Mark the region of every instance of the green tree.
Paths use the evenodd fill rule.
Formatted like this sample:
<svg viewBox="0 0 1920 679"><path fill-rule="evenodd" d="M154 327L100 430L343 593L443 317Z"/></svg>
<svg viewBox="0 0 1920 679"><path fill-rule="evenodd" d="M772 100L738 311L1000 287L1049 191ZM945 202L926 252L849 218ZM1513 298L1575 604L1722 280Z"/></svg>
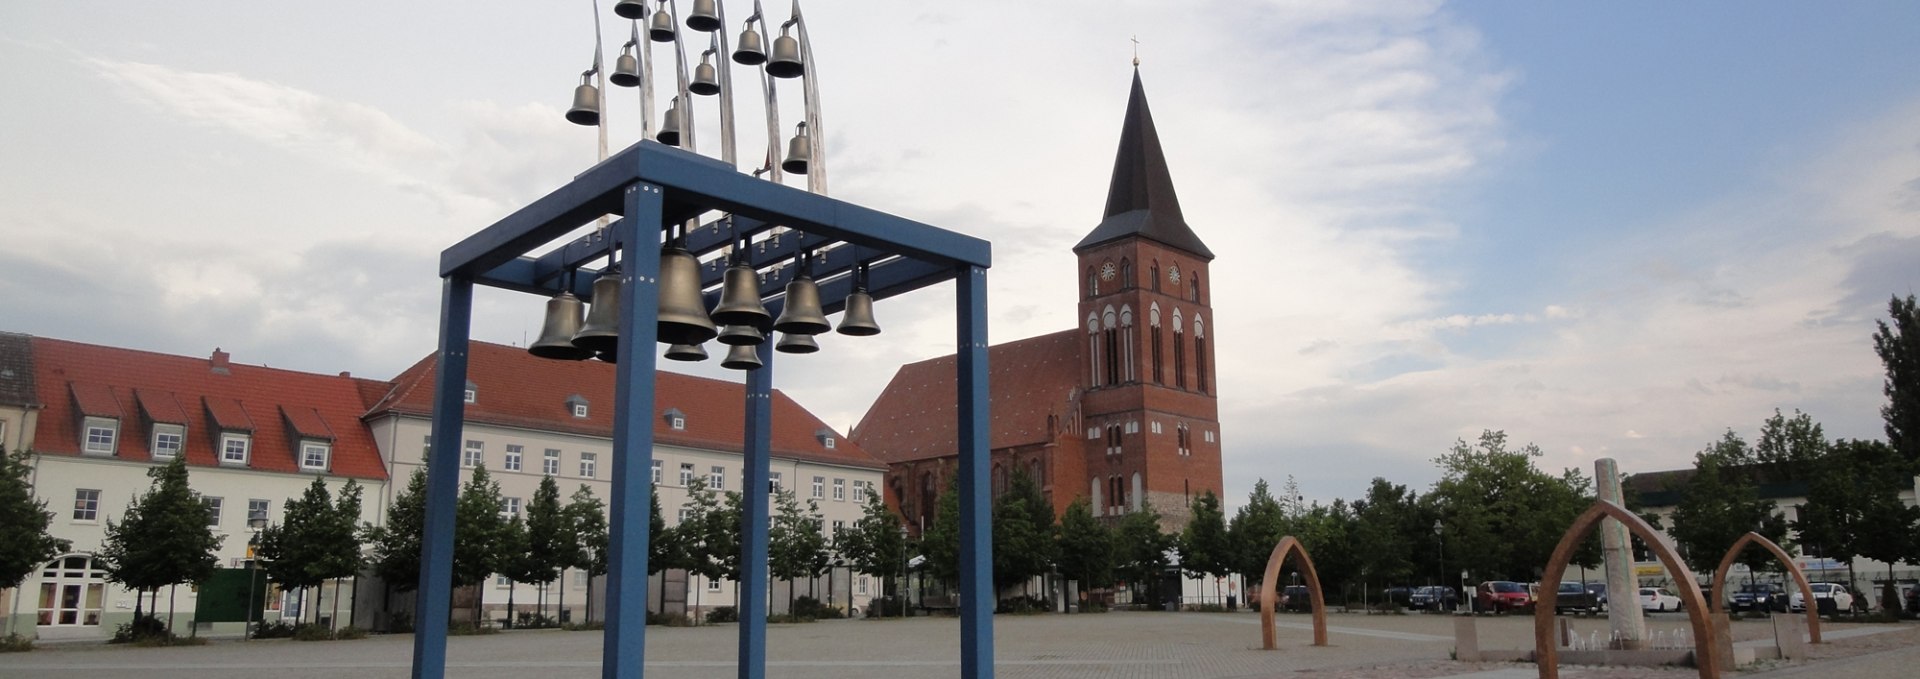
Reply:
<svg viewBox="0 0 1920 679"><path fill-rule="evenodd" d="M1505 432L1486 430L1472 445L1461 439L1448 452L1434 460L1442 472L1429 497L1443 527L1447 568L1458 566L1483 578L1530 581L1550 556L1569 524L1592 501L1592 481L1577 469L1566 469L1557 477L1534 467L1542 452L1533 443L1510 450ZM1597 565L1597 550L1592 559L1587 565Z"/></svg>
<svg viewBox="0 0 1920 679"><path fill-rule="evenodd" d="M593 583L595 578L608 572L607 552L609 541L608 523L604 503L595 496L589 486L582 484L571 496L565 511L571 533L577 540L577 551L567 552L572 559L568 566L586 571L588 576L587 601L587 620L592 620ZM657 520L659 514L656 498L653 509Z"/></svg>
<svg viewBox="0 0 1920 679"><path fill-rule="evenodd" d="M1354 521L1352 507L1343 499L1336 499L1326 506L1314 501L1294 523L1293 532L1312 555L1324 591L1341 591L1345 583L1358 574L1358 557L1353 544ZM1290 573L1297 570L1289 566L1282 573Z"/></svg>
<svg viewBox="0 0 1920 679"><path fill-rule="evenodd" d="M1429 527L1421 525L1424 515L1419 511L1417 498L1406 486L1393 484L1379 476L1372 480L1365 498L1352 504L1354 521L1351 532L1351 540L1359 571L1368 580L1380 582L1406 582L1415 578L1413 555L1417 546L1433 544L1435 539ZM1444 576L1434 569L1420 575L1443 577L1437 584L1445 584Z"/></svg>
<svg viewBox="0 0 1920 679"><path fill-rule="evenodd" d="M215 536L209 524L207 507L190 486L184 456L178 456L170 463L149 469L147 473L152 480L149 490L130 505L121 522L108 521L106 536L99 557L108 580L157 597L158 588L200 582L211 576L217 563L216 553L225 536ZM169 632L172 619L170 605Z"/></svg>
<svg viewBox="0 0 1920 679"><path fill-rule="evenodd" d="M684 516L674 529L679 535L686 557L686 566L689 573L711 580L721 579L731 572L731 565L738 560L738 515L731 515L720 494L707 486L703 479L696 478L688 483ZM699 608L699 599L704 587L694 587L695 607Z"/></svg>
<svg viewBox="0 0 1920 679"><path fill-rule="evenodd" d="M1753 452L1740 436L1730 429L1717 441L1695 455L1695 474L1686 481L1682 495L1671 517L1673 526L1669 532L1691 568L1701 573L1714 570L1727 549L1748 531L1757 532L1792 552L1792 546L1786 540L1786 521L1776 513L1774 502L1758 498L1755 457ZM1757 550L1744 550L1739 561L1756 570L1774 565L1772 556Z"/></svg>
<svg viewBox="0 0 1920 679"><path fill-rule="evenodd" d="M287 499L282 505L283 515L279 524L266 526L260 533L257 554L260 568L270 581L278 583L284 590L298 589L304 602L310 589L322 583L326 578L321 575L326 524L331 518L333 503L332 495L323 478L315 478L300 497ZM303 622L305 614L311 607L302 605L300 609Z"/></svg>
<svg viewBox="0 0 1920 679"><path fill-rule="evenodd" d="M1159 592L1161 577L1169 566L1168 552L1174 550L1179 536L1162 532L1160 525L1161 517L1150 503L1143 502L1140 510L1124 514L1115 529L1116 551L1116 575L1138 591L1144 592L1151 608L1158 610L1164 601Z"/></svg>
<svg viewBox="0 0 1920 679"><path fill-rule="evenodd" d="M878 492L868 494L861 518L849 529L837 536L836 548L856 572L881 579L883 591L900 592L897 578L905 574L906 539L902 522L886 505Z"/></svg>
<svg viewBox="0 0 1920 679"><path fill-rule="evenodd" d="M1070 579L1078 582L1082 592L1111 586L1116 563L1113 531L1092 516L1089 501L1084 497L1077 497L1067 508L1061 519L1057 532L1057 561L1060 571Z"/></svg>
<svg viewBox="0 0 1920 679"><path fill-rule="evenodd" d="M0 444L0 590L17 588L30 573L70 548L70 541L51 536L47 531L55 513L46 510L45 500L35 501L28 478L31 473L27 452L9 453ZM9 615L8 636L13 636L12 619Z"/></svg>
<svg viewBox="0 0 1920 679"><path fill-rule="evenodd" d="M1899 497L1899 493L1911 477L1888 472L1901 466L1900 456L1891 445L1874 443L1850 445L1851 464L1854 468L1859 519L1855 527L1855 546L1860 555L1888 564L1887 583L1894 582L1894 563L1920 564L1920 508L1908 506ZM1887 611L1898 612L1901 608L1897 590L1887 589L1882 591L1882 605Z"/></svg>
<svg viewBox="0 0 1920 679"><path fill-rule="evenodd" d="M498 483L492 480L483 465L476 466L456 501L454 541L452 565L452 585L457 588L483 585L490 576L502 570L499 545L507 528L507 521L503 515L504 503ZM479 623L483 606L476 605L474 609L474 622Z"/></svg>
<svg viewBox="0 0 1920 679"><path fill-rule="evenodd" d="M1023 469L1015 468L1008 489L994 504L992 530L995 587L1003 589L1018 585L1025 589L1034 577L1048 572L1052 564L1054 543L1052 510L1037 485Z"/></svg>
<svg viewBox="0 0 1920 679"><path fill-rule="evenodd" d="M1888 304L1892 326L1883 321L1876 321L1877 329L1873 337L1876 351L1884 364L1886 375L1883 390L1889 401L1882 411L1888 443L1898 452L1906 467L1904 473L1909 475L1920 473L1920 312L1914 295L1910 294L1903 300L1894 295Z"/></svg>
<svg viewBox="0 0 1920 679"><path fill-rule="evenodd" d="M959 582L960 557L960 509L955 477L950 475L945 489L936 501L936 510L932 524L926 528L921 544L927 558L927 575L950 587Z"/></svg>
<svg viewBox="0 0 1920 679"><path fill-rule="evenodd" d="M796 594L795 580L813 575L827 547L816 505L811 506L811 511L803 509L792 491L783 489L774 494L774 512L769 531L769 572L771 577L787 581L789 593L788 610L793 611L792 603Z"/></svg>
<svg viewBox="0 0 1920 679"><path fill-rule="evenodd" d="M1798 480L1806 474L1810 465L1824 455L1829 445L1821 426L1805 413L1796 410L1795 416L1787 419L1777 408L1773 415L1764 422L1760 436L1754 446L1753 454L1765 480L1780 483Z"/></svg>
<svg viewBox="0 0 1920 679"><path fill-rule="evenodd" d="M576 560L575 554L579 549L578 540L560 502L557 483L552 476L543 476L526 512L526 528L529 540L526 562L520 574L536 585L542 594L537 599L540 603L536 615L544 617L545 590L561 575L561 571ZM563 597L565 589L563 585L560 589Z"/></svg>
<svg viewBox="0 0 1920 679"><path fill-rule="evenodd" d="M350 479L341 488L330 511L320 541L322 546L317 567L320 575L334 583L333 610L329 620L339 621L340 590L342 578L356 578L355 591L357 591L357 577L365 563L358 525L362 512L364 489L354 480Z"/></svg>
<svg viewBox="0 0 1920 679"><path fill-rule="evenodd" d="M402 592L414 591L418 585L425 514L426 474L424 468L415 468L405 489L396 496L389 507L385 525L362 524L363 541L372 545L372 570L387 586Z"/></svg>
<svg viewBox="0 0 1920 679"><path fill-rule="evenodd" d="M507 608L507 627L512 628L516 623L516 602L517 584L524 582L536 582L541 572L531 553L531 539L527 525L520 515L512 515L503 522L495 543L497 573L508 580L509 598Z"/></svg>
<svg viewBox="0 0 1920 679"><path fill-rule="evenodd" d="M1244 504L1227 525L1232 559L1232 570L1243 574L1247 579L1248 592L1257 591L1272 551L1286 534L1289 521L1282 504L1271 494L1267 482L1260 478Z"/></svg>
<svg viewBox="0 0 1920 679"><path fill-rule="evenodd" d="M1803 548L1811 554L1847 562L1851 573L1853 558L1875 550L1869 541L1879 542L1880 525L1898 526L1900 520L1898 496L1903 479L1887 470L1898 465L1899 455L1887 443L1867 440L1840 440L1832 443L1827 452L1817 463L1808 466L1806 503L1800 507L1793 527ZM1900 554L1899 543L1908 539L1897 529L1893 531L1893 554ZM1884 502L1890 496L1894 502Z"/></svg>
<svg viewBox="0 0 1920 679"><path fill-rule="evenodd" d="M1180 537L1178 547L1183 571L1193 578L1224 576L1231 571L1232 557L1225 519L1218 497L1209 489L1193 500L1191 507L1192 514ZM1219 595L1217 578L1215 584L1216 595Z"/></svg>

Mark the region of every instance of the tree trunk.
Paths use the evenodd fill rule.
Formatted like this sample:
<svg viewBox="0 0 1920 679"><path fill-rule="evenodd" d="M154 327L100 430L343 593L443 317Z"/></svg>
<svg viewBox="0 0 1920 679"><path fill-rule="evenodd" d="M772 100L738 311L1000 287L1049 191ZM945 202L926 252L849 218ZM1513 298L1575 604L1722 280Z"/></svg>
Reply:
<svg viewBox="0 0 1920 679"><path fill-rule="evenodd" d="M513 628L515 621L515 593L517 589L517 581L509 580L509 598L506 621L504 626L509 629Z"/></svg>
<svg viewBox="0 0 1920 679"><path fill-rule="evenodd" d="M555 620L558 621L565 615L565 609L564 605L565 597L565 592L567 588L566 573L566 569L562 568L559 573L559 593L556 604L556 613Z"/></svg>
<svg viewBox="0 0 1920 679"><path fill-rule="evenodd" d="M143 610L143 606L145 602L145 591L136 589L135 592L136 601L135 618L136 622L142 616Z"/></svg>
<svg viewBox="0 0 1920 679"><path fill-rule="evenodd" d="M357 609L358 573L354 576L354 584L349 590L349 626L353 626L356 622Z"/></svg>
<svg viewBox="0 0 1920 679"><path fill-rule="evenodd" d="M169 586L169 615L167 627L168 634L172 634L175 615L175 605L177 594L177 584Z"/></svg>
<svg viewBox="0 0 1920 679"><path fill-rule="evenodd" d="M330 628L336 630L340 628L338 616L339 603L339 599L341 584L339 578L333 578L334 590L334 597L332 609L330 615Z"/></svg>
<svg viewBox="0 0 1920 679"><path fill-rule="evenodd" d="M586 615L586 622L593 622L593 614L594 576L591 570L589 570L589 576L586 591L587 600L585 605Z"/></svg>

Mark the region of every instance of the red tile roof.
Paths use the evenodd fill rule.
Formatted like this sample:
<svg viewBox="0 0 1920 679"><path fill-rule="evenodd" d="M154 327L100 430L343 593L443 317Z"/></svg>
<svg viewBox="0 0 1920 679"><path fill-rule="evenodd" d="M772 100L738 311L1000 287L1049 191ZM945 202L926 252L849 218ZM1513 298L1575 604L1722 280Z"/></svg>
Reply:
<svg viewBox="0 0 1920 679"><path fill-rule="evenodd" d="M475 387L475 401L466 405L465 417L471 422L611 438L613 427L615 365L596 361L558 361L535 358L520 348L474 341L469 348L468 380ZM667 372L657 372L653 418L655 439L659 444L736 452L743 450L745 388L739 383ZM773 392L771 454L785 458L880 469L885 465L858 446L835 434L836 446L828 449L815 432L833 430L778 389ZM430 417L438 355L432 353L394 378L391 392L368 412L369 418L388 413ZM577 395L588 403L588 417L574 418L567 401ZM685 417L683 430L673 430L664 414L675 409Z"/></svg>
<svg viewBox="0 0 1920 679"><path fill-rule="evenodd" d="M103 384L69 383L75 409L81 414L87 416L114 418L122 418L122 412L111 390Z"/></svg>
<svg viewBox="0 0 1920 679"><path fill-rule="evenodd" d="M989 347L990 450L1048 441L1056 434L1049 430L1049 416L1059 416L1061 422L1073 411L1079 380L1082 335L1072 329ZM853 440L884 461L899 462L954 455L957 450L957 404L955 358L949 355L902 366L856 428Z"/></svg>
<svg viewBox="0 0 1920 679"><path fill-rule="evenodd" d="M190 465L216 466L216 422L241 422L252 431L253 445L249 468L293 473L299 470L295 449L298 435L280 414L280 409L307 409L334 437L330 474L367 479L383 479L387 476L372 434L358 419L367 407L361 380L232 363L219 372L207 358L178 356L37 337L31 339L40 398L46 405L37 422L35 450L52 455L80 455L81 401L89 411L108 407L93 401L102 397L121 415L116 458L150 461L151 420L177 419L188 427L183 453ZM207 414L205 404L220 404L221 415Z"/></svg>
<svg viewBox="0 0 1920 679"><path fill-rule="evenodd" d="M229 398L213 396L205 396L203 400L209 419L209 425L217 430L251 432L255 429L252 419L248 417L244 408L236 401Z"/></svg>
<svg viewBox="0 0 1920 679"><path fill-rule="evenodd" d="M288 406L283 404L280 408L289 428L302 438L332 441L335 437L330 428L314 408L305 406Z"/></svg>

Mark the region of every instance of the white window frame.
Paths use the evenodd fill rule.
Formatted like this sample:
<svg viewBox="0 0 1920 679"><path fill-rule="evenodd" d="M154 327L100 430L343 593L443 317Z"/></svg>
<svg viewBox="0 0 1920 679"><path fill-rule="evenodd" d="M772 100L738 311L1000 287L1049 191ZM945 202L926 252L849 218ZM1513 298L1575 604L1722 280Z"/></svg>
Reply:
<svg viewBox="0 0 1920 679"><path fill-rule="evenodd" d="M73 521L90 523L97 522L100 506L100 497L101 491L97 489L76 488L75 493L75 502L72 517Z"/></svg>
<svg viewBox="0 0 1920 679"><path fill-rule="evenodd" d="M243 466L249 463L251 448L251 435L243 432L223 432L220 437L220 465ZM235 454L237 450L238 456L237 460Z"/></svg>
<svg viewBox="0 0 1920 679"><path fill-rule="evenodd" d="M502 517L509 520L515 517L520 516L523 506L522 498L516 497L504 497L502 504Z"/></svg>
<svg viewBox="0 0 1920 679"><path fill-rule="evenodd" d="M814 476L812 480L811 493L810 497L814 499L820 499L824 497L825 476Z"/></svg>
<svg viewBox="0 0 1920 679"><path fill-rule="evenodd" d="M184 425L164 423L154 423L153 428L153 436L150 450L153 458L157 460L170 460L183 452L186 432ZM163 442L172 444L163 446Z"/></svg>
<svg viewBox="0 0 1920 679"><path fill-rule="evenodd" d="M776 471L769 471L769 490L770 494L777 494L782 490L783 478L782 472Z"/></svg>
<svg viewBox="0 0 1920 679"><path fill-rule="evenodd" d="M708 475L708 487L713 490L719 491L725 489L725 467L720 465L715 465L710 467L710 471Z"/></svg>
<svg viewBox="0 0 1920 679"><path fill-rule="evenodd" d="M686 420L684 416L676 416L678 415L669 417L669 424L671 429L678 430L684 430L686 426Z"/></svg>
<svg viewBox="0 0 1920 679"><path fill-rule="evenodd" d="M822 442L825 449L836 449L836 438L829 436L826 437L823 437Z"/></svg>
<svg viewBox="0 0 1920 679"><path fill-rule="evenodd" d="M589 407L587 403L577 402L572 405L572 417L584 419L589 417Z"/></svg>
<svg viewBox="0 0 1920 679"><path fill-rule="evenodd" d="M867 483L863 480L853 480L852 485L853 492L852 501L859 503L866 502Z"/></svg>
<svg viewBox="0 0 1920 679"><path fill-rule="evenodd" d="M83 452L93 455L114 455L117 449L119 420L112 418L87 416L83 419L82 438Z"/></svg>
<svg viewBox="0 0 1920 679"><path fill-rule="evenodd" d="M524 459L524 446L517 444L507 444L505 447L503 463L503 470L510 471L522 471Z"/></svg>
<svg viewBox="0 0 1920 679"><path fill-rule="evenodd" d="M271 501L267 499L253 498L248 500L248 506L246 518L251 529L251 521L257 513L261 518L270 520L271 505Z"/></svg>
<svg viewBox="0 0 1920 679"><path fill-rule="evenodd" d="M581 452L579 462L579 472L580 477L590 479L597 478L597 454L592 452Z"/></svg>
<svg viewBox="0 0 1920 679"><path fill-rule="evenodd" d="M207 525L211 528L218 529L221 524L221 520L224 507L224 498L202 495L200 499L203 506L206 510L208 521Z"/></svg>
<svg viewBox="0 0 1920 679"><path fill-rule="evenodd" d="M423 435L423 446L421 460L426 460L430 458L432 447L432 439L431 434Z"/></svg>
<svg viewBox="0 0 1920 679"><path fill-rule="evenodd" d="M681 463L679 467L679 487L689 487L695 475L695 465L692 463Z"/></svg>
<svg viewBox="0 0 1920 679"><path fill-rule="evenodd" d="M301 447L300 468L306 471L327 471L330 466L330 444L323 441L307 440L302 442Z"/></svg>
<svg viewBox="0 0 1920 679"><path fill-rule="evenodd" d="M484 465L484 443L479 440L467 440L463 449L461 464L462 468L472 468Z"/></svg>
<svg viewBox="0 0 1920 679"><path fill-rule="evenodd" d="M831 536L836 537L840 536L846 529L846 524L844 520L833 520L831 523Z"/></svg>
<svg viewBox="0 0 1920 679"><path fill-rule="evenodd" d="M477 402L477 390L473 387L468 387L464 389L463 399L464 403L472 404Z"/></svg>
<svg viewBox="0 0 1920 679"><path fill-rule="evenodd" d="M833 501L845 501L846 497L846 486L844 478L835 478L833 481Z"/></svg>
<svg viewBox="0 0 1920 679"><path fill-rule="evenodd" d="M722 592L722 585L720 579L707 579L707 591L710 593L715 593Z"/></svg>
<svg viewBox="0 0 1920 679"><path fill-rule="evenodd" d="M869 576L863 575L859 577L857 587L857 594L862 595L868 595L870 592L870 587Z"/></svg>
<svg viewBox="0 0 1920 679"><path fill-rule="evenodd" d="M676 526L686 522L691 513L691 509L683 506L678 509L676 520Z"/></svg>
<svg viewBox="0 0 1920 679"><path fill-rule="evenodd" d="M560 475L561 458L561 449L544 449L543 453L542 468L542 473L546 476L556 476Z"/></svg>
<svg viewBox="0 0 1920 679"><path fill-rule="evenodd" d="M663 461L656 459L651 461L651 482L656 485L661 482L663 473Z"/></svg>

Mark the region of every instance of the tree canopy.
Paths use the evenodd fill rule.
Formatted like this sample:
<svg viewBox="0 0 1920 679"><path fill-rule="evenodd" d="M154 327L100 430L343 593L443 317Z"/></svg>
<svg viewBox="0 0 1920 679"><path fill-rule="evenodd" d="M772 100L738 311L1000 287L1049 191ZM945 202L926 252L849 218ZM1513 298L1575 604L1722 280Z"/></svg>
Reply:
<svg viewBox="0 0 1920 679"><path fill-rule="evenodd" d="M18 587L28 574L70 548L70 541L53 537L47 530L55 513L46 510L45 500L35 501L28 479L31 472L27 453L9 453L0 445L0 590Z"/></svg>

